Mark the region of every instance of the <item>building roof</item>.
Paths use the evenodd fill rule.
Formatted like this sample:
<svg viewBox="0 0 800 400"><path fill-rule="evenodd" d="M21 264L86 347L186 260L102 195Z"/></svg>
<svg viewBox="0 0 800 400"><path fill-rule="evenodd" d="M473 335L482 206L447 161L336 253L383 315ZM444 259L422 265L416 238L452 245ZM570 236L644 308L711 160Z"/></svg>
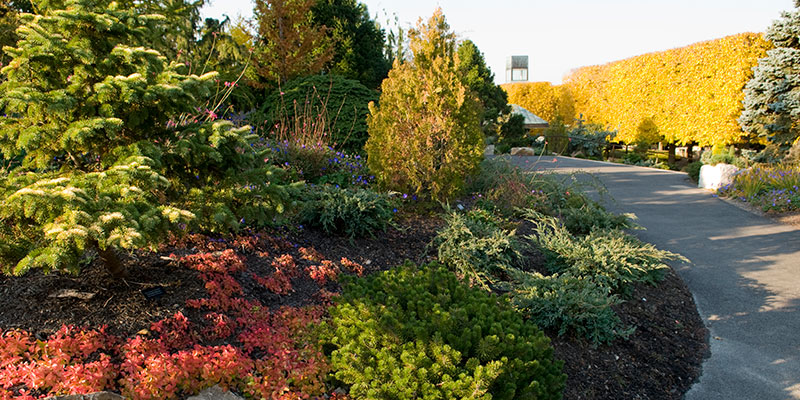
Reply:
<svg viewBox="0 0 800 400"><path fill-rule="evenodd" d="M549 127L549 123L541 118L537 116L528 110L516 104L509 104L511 107L511 114L522 115L524 118L524 124L526 128L545 128Z"/></svg>

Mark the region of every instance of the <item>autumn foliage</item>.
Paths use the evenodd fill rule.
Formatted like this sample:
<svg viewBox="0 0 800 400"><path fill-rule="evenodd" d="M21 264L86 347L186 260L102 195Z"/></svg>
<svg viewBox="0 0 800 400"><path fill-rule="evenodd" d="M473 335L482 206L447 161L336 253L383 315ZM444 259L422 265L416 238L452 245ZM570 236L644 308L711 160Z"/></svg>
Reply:
<svg viewBox="0 0 800 400"><path fill-rule="evenodd" d="M466 176L477 168L481 155L483 136L481 129L481 105L457 70L458 60L455 35L450 29L440 9L425 23L421 19L416 28L409 31L410 43L413 58L404 62L395 61L387 79L383 81L379 105L371 103L367 123L370 136L365 146L368 156L368 165L380 184L391 190L418 195L437 200L446 200L462 188Z"/></svg>
<svg viewBox="0 0 800 400"><path fill-rule="evenodd" d="M575 114L573 97L568 87L561 85L553 85L548 82L532 82L528 83L515 83L500 85L508 94L508 103L516 104L530 111L534 114L549 122L554 122L559 116L564 121L569 122L574 118Z"/></svg>
<svg viewBox="0 0 800 400"><path fill-rule="evenodd" d="M651 118L666 141L681 144L696 142L702 145L727 144L738 142L743 134L736 120L742 111L743 88L752 75L752 69L770 46L761 34L743 33L670 50L642 55L604 65L579 68L565 79L565 85L572 93L575 103L575 112L583 114L588 121L599 123L619 131L618 139L625 142L635 142L637 129L644 119Z"/></svg>

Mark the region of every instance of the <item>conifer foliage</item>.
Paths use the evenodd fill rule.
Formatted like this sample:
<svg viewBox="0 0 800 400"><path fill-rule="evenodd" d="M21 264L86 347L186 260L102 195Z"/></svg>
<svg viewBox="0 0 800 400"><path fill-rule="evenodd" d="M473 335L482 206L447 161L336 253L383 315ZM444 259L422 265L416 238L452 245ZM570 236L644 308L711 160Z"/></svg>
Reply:
<svg viewBox="0 0 800 400"><path fill-rule="evenodd" d="M237 229L243 217L266 221L271 211L280 211L286 187L270 183L276 179L251 144L254 138L247 127L236 129L229 122L217 121L214 111L201 108L212 94L216 73L187 76L185 64L169 63L159 52L145 47L166 20L162 15L140 15L132 8L122 8L110 0L71 0L37 2L37 14L23 14L17 46L3 48L13 59L1 71L5 79L0 86L0 150L6 157L21 157L21 164L0 174L0 266L4 272L20 274L37 266L47 271L79 272L79 262L87 250L95 250L113 274L122 274L114 249L132 249L156 245L171 231L182 225L207 230Z"/></svg>
<svg viewBox="0 0 800 400"><path fill-rule="evenodd" d="M480 126L481 105L457 70L456 36L451 32L442 12L439 8L425 25L421 22L409 32L412 59L404 62L396 59L387 79L383 81L380 106L371 105L368 120L369 138L365 147L368 154L368 165L380 182L389 188L407 193L412 192L443 201L461 189L465 177L475 169L480 161L483 136Z"/></svg>
<svg viewBox="0 0 800 400"><path fill-rule="evenodd" d="M743 103L744 108L738 121L745 132L767 139L779 145L789 145L800 137L800 127L797 122L800 116L800 8L789 12L784 12L781 18L775 21L765 33L765 39L770 40L775 47L767 51L766 57L759 59L757 66L753 68L754 76L745 86Z"/></svg>

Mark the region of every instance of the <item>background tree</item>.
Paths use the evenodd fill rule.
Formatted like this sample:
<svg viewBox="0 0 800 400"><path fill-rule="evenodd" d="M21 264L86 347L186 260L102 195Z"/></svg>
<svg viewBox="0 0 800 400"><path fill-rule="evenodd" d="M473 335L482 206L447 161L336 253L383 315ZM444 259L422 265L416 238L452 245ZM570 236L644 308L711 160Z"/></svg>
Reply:
<svg viewBox="0 0 800 400"><path fill-rule="evenodd" d="M232 26L229 17L221 21L207 17L198 33L198 37L193 45L195 50L178 59L187 61L190 67L190 72L199 75L209 71L217 71L219 75L217 79L218 91L223 93L230 88L230 95L225 102L230 108L217 114L222 114L226 111L247 111L255 109L259 105L255 90L246 83L256 78L252 65L252 45L241 35L247 34L239 30L241 26ZM239 35L238 39L233 34Z"/></svg>
<svg viewBox="0 0 800 400"><path fill-rule="evenodd" d="M387 79L383 81L379 107L371 103L368 127L370 136L367 142L368 164L380 183L393 190L416 193L432 199L445 200L462 188L465 177L477 167L481 157L483 138L480 128L480 103L458 72L455 34L450 31L440 8L425 24L421 21L409 33L412 58L406 62L395 61Z"/></svg>
<svg viewBox="0 0 800 400"><path fill-rule="evenodd" d="M494 75L486 65L483 55L471 40L465 40L458 45L458 73L462 75L465 83L479 98L483 107L482 118L482 126L487 134L496 134L498 118L502 115L509 113L510 111L506 92L499 86L494 83Z"/></svg>
<svg viewBox="0 0 800 400"><path fill-rule="evenodd" d="M271 86L283 84L294 78L319 73L333 57L332 48L327 38L328 28L323 26L314 26L311 9L316 4L315 0L256 0L256 6L254 11L257 29L255 56L255 69L265 82L261 85Z"/></svg>
<svg viewBox="0 0 800 400"><path fill-rule="evenodd" d="M15 45L18 38L16 30L19 25L19 13L33 13L32 5L29 0L2 0L0 3L0 49L6 46L11 46ZM6 55L4 51L0 51L0 67L6 65L10 58Z"/></svg>
<svg viewBox="0 0 800 400"><path fill-rule="evenodd" d="M313 22L316 27L326 27L328 38L333 47L333 57L327 64L325 68L329 73L335 74L359 81L368 88L377 89L386 77L391 66L391 62L384 53L385 39L384 31L370 17L366 6L354 0L318 0L312 8Z"/></svg>
<svg viewBox="0 0 800 400"><path fill-rule="evenodd" d="M745 132L768 140L780 146L788 146L800 137L800 126L797 121L800 120L800 10L786 12L767 29L765 36L775 47L767 52L765 57L760 59L754 70L754 76L747 84L744 90L744 108L738 121Z"/></svg>
<svg viewBox="0 0 800 400"><path fill-rule="evenodd" d="M214 92L216 74L188 75L185 63L169 63L159 52L144 47L165 22L164 16L140 13L110 0L69 0L60 4L39 4L38 15L22 15L17 47L4 49L13 59L1 71L5 79L0 86L0 106L6 113L0 117L0 152L22 158L21 165L0 175L0 269L19 274L37 266L47 271L78 272L85 250L95 250L111 273L123 273L114 249L135 249L157 244L184 222L190 230L235 230L243 220L269 221L287 194L253 147L249 127L234 129L229 121L216 121L215 109L196 111Z"/></svg>

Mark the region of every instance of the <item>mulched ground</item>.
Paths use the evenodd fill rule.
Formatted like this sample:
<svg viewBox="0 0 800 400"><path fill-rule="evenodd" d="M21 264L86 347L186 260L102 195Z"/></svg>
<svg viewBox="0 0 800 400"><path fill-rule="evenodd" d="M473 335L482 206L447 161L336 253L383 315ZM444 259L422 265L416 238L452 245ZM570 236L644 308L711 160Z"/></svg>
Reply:
<svg viewBox="0 0 800 400"><path fill-rule="evenodd" d="M201 251L233 248L247 257L248 267L260 273L269 266L260 252L289 253L299 260L298 248L313 247L326 259L337 261L344 257L363 265L367 272L385 270L408 260L420 264L434 259L435 252L427 246L442 221L436 217L413 216L404 218L393 227L373 238L351 240L325 235L316 231L298 229L276 233L242 236L239 240L197 237L165 247L156 254L138 253L125 256L130 276L124 279L112 279L96 262L86 267L80 276L43 275L36 270L22 277L0 277L0 330L24 329L43 339L65 324L88 326L108 325L111 333L125 336L136 334L157 321L182 310L187 299L205 297L205 290L196 272L181 267L169 259L170 254L184 255ZM659 286L637 286L631 298L617 309L625 323L638 327L629 340L619 340L610 345L597 347L571 337L558 337L550 331L557 358L565 360L564 371L568 377L564 399L680 399L700 374L700 366L707 352L706 331L698 315L691 295L681 280L672 272ZM256 283L243 285L249 296L257 297L270 307L303 305L319 301L318 286L306 276L293 281L294 292L287 296L278 296L265 291ZM167 293L155 300L147 300L141 290L162 286ZM87 299L72 297L55 297L66 289L73 289L72 295L91 296ZM334 282L325 287L333 292L339 288ZM528 263L541 262L534 255Z"/></svg>

